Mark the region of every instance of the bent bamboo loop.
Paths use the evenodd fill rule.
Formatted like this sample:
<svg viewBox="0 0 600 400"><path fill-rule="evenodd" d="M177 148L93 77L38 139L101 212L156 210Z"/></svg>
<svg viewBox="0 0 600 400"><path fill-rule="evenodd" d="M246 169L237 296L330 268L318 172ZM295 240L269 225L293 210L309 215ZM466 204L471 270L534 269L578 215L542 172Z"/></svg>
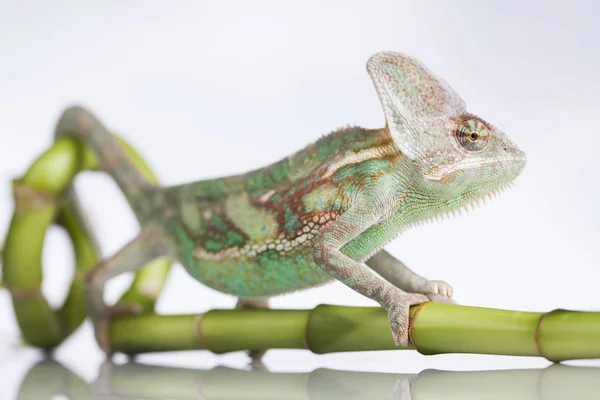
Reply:
<svg viewBox="0 0 600 400"><path fill-rule="evenodd" d="M79 172L98 170L98 161L94 154L88 149L71 139L59 139L37 159L21 178L13 180L15 210L11 219L2 254L3 286L10 292L16 318L25 340L30 344L43 349L49 350L57 346L81 325L86 316L84 308L84 276L99 260L100 254L93 234L86 221L71 187L74 178ZM41 290L42 278L42 251L47 230L54 224L66 230L74 250L75 272L65 302L57 309L52 309ZM140 289L144 285L144 279L160 277L163 284L170 265L169 260L160 260L138 272L131 286L121 299L139 303L145 311L152 311L156 299L146 297ZM155 182L157 180L138 154L122 139L118 138L138 167Z"/></svg>

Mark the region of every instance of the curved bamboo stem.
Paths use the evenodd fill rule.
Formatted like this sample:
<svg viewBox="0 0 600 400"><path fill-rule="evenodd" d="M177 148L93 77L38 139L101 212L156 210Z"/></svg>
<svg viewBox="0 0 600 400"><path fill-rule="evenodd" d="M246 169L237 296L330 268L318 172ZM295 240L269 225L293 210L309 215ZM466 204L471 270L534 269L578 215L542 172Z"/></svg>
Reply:
<svg viewBox="0 0 600 400"><path fill-rule="evenodd" d="M30 344L45 349L51 349L57 346L81 324L86 316L84 308L84 276L98 261L100 256L96 243L70 186L76 174L82 171L97 170L99 164L95 155L76 141L69 139L59 139L39 157L21 178L13 181L13 190L15 197L15 212L12 217L2 253L3 286L10 291L16 318L25 339ZM74 249L76 270L66 300L60 309L53 311L41 291L42 275L41 258L46 231L54 223L66 229ZM131 286L120 300L139 303L144 311L152 311L158 294L152 297L140 288L151 286L161 289L170 267L170 260L158 259L147 265L137 273ZM118 138L138 168L152 180L157 180L138 154L124 141Z"/></svg>

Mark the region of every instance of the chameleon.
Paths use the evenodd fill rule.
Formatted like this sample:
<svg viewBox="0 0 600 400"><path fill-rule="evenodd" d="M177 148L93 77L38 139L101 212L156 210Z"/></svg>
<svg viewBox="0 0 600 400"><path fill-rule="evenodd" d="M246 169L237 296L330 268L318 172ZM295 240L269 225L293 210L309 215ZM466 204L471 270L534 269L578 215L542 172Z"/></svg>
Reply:
<svg viewBox="0 0 600 400"><path fill-rule="evenodd" d="M270 297L318 286L336 280L381 305L387 312L392 337L396 346L409 347L409 307L429 301L453 302L453 287L445 281L427 279L417 274L383 248L399 234L420 223L454 213L501 191L518 177L526 165L526 155L504 132L489 122L469 112L463 99L441 78L411 55L383 50L367 59L366 68L382 105L386 123L383 128L372 129L350 126L333 131L285 158L246 173L170 186L161 186L148 180L133 164L119 142L91 112L76 104L67 108L57 123L56 136L74 138L89 146L98 156L103 169L113 177L124 194L141 226L139 234L113 255L102 260L86 276L86 307L102 349L108 352L107 324L119 311L103 302L103 288L110 278L127 271L134 271L153 259L166 256L178 261L193 278L212 289L238 297L237 308L266 308ZM120 312L135 312L134 306Z"/></svg>

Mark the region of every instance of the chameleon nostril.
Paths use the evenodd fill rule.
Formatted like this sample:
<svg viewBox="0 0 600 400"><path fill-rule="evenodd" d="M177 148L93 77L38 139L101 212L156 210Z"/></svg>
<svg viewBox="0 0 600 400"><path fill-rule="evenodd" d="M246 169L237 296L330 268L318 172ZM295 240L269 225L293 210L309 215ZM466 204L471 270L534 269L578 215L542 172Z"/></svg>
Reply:
<svg viewBox="0 0 600 400"><path fill-rule="evenodd" d="M507 147L504 147L503 149L506 153L508 151Z"/></svg>

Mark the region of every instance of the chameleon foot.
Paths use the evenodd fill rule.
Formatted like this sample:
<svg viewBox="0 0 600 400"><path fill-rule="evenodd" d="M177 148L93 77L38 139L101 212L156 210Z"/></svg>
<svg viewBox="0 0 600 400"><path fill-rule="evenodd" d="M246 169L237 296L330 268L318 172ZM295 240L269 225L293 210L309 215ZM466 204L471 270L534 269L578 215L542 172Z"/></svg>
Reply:
<svg viewBox="0 0 600 400"><path fill-rule="evenodd" d="M120 316L130 314L137 314L141 311L141 307L139 305L132 303L121 303L123 304L118 304L113 307L106 309L100 318L92 319L96 339L100 347L105 354L110 357L112 354L112 350L110 347L110 324L113 319Z"/></svg>
<svg viewBox="0 0 600 400"><path fill-rule="evenodd" d="M396 345L402 347L408 347L409 343L409 310L410 306L424 303L429 301L428 297L422 294L416 293L409 293L401 292L394 295L389 303L387 303L384 307L387 311L393 338Z"/></svg>
<svg viewBox="0 0 600 400"><path fill-rule="evenodd" d="M440 281L434 280L435 281L424 280L422 283L413 288L413 292L418 293L424 294L432 301L442 303L455 304L456 302L452 299L453 293L453 289L451 285L444 281Z"/></svg>

